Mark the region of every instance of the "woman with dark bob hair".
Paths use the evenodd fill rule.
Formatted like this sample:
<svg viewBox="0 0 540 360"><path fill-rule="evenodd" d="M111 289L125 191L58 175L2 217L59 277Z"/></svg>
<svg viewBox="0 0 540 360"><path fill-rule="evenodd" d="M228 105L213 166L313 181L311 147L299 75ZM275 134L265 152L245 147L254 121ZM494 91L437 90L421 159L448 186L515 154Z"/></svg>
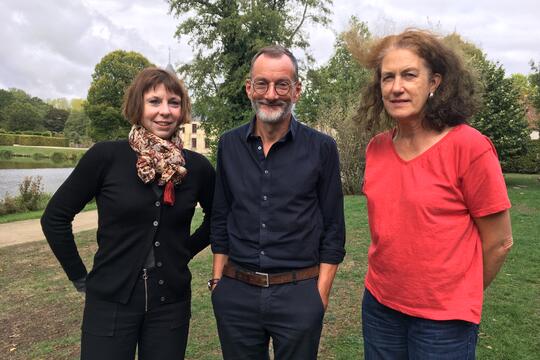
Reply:
<svg viewBox="0 0 540 360"><path fill-rule="evenodd" d="M385 37L374 43L363 60L368 67L374 70L374 78L363 98L363 111L371 128L378 128L385 118L394 122L394 128L376 135L367 146L363 191L366 196L371 237L362 309L365 359L474 359L478 328L481 316L483 293L495 277L512 245L512 238L509 212L510 204L496 151L490 140L465 123L476 111L477 97L475 80L458 55L433 34L418 30L407 30L400 34Z"/></svg>
<svg viewBox="0 0 540 360"><path fill-rule="evenodd" d="M209 223L215 176L214 169L204 156L183 148L180 125L190 121L191 106L187 91L181 81L173 74L159 68L146 68L139 73L125 94L123 109L124 117L133 125L127 140L99 142L89 149L50 201L41 220L43 230L52 250L77 290L86 294L82 326L81 359L100 360L113 360L133 359L137 347L139 359L183 359L189 331L191 293L190 289L191 275L187 265L190 259L209 244ZM98 210L97 251L95 255L92 270L88 273L78 252L71 227L72 218L94 197ZM190 236L191 221L198 202L204 211L204 220L198 229Z"/></svg>

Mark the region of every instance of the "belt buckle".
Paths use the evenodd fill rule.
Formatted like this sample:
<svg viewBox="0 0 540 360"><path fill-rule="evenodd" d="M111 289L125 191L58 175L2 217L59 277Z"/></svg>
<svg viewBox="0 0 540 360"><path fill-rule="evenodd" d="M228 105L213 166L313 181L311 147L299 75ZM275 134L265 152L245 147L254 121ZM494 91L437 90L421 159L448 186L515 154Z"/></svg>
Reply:
<svg viewBox="0 0 540 360"><path fill-rule="evenodd" d="M267 283L261 286L267 288L269 287L269 275L268 273L256 272L254 273L257 275L261 275L265 277L265 281Z"/></svg>

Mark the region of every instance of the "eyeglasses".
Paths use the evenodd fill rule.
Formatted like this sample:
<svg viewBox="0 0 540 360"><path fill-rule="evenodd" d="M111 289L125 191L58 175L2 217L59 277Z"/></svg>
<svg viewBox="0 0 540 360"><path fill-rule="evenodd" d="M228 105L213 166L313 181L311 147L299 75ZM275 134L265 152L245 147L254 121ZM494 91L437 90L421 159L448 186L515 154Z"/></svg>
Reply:
<svg viewBox="0 0 540 360"><path fill-rule="evenodd" d="M256 94L262 95L266 94L269 88L269 85L273 83L275 92L279 95L282 96L288 95L292 87L297 83L287 81L269 82L262 80L257 80L255 81L251 80L252 86Z"/></svg>

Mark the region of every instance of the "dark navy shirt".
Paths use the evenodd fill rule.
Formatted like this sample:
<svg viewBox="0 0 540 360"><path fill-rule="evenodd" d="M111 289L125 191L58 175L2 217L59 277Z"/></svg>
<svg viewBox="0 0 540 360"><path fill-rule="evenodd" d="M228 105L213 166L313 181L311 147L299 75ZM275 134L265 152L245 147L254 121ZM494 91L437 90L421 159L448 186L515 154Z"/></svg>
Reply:
<svg viewBox="0 0 540 360"><path fill-rule="evenodd" d="M338 154L335 141L330 137L300 123L293 118L287 134L272 146L265 157L261 138L254 134L254 120L224 134L218 143L217 175L211 226L211 244L213 252L228 255L229 259L244 267L258 271L274 272L311 266L320 263L338 264L344 259L345 233L343 203Z"/></svg>

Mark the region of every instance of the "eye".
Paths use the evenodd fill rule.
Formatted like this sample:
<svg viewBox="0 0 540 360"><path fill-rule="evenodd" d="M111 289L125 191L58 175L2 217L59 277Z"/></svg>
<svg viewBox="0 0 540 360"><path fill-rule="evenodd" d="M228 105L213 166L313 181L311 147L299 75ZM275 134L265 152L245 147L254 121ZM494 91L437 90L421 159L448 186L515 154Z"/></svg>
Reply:
<svg viewBox="0 0 540 360"><path fill-rule="evenodd" d="M383 75L381 81L383 82L387 82L393 79L393 75L389 74L385 74L387 75Z"/></svg>
<svg viewBox="0 0 540 360"><path fill-rule="evenodd" d="M159 99L155 98L152 98L147 100L148 103L154 106L159 106L161 101Z"/></svg>
<svg viewBox="0 0 540 360"><path fill-rule="evenodd" d="M288 90L291 84L289 82L285 81L281 81L277 83L276 82L275 87L281 90Z"/></svg>
<svg viewBox="0 0 540 360"><path fill-rule="evenodd" d="M180 100L172 99L174 100L169 100L168 104L170 105L168 106L175 108L179 108L181 106L181 102Z"/></svg>

